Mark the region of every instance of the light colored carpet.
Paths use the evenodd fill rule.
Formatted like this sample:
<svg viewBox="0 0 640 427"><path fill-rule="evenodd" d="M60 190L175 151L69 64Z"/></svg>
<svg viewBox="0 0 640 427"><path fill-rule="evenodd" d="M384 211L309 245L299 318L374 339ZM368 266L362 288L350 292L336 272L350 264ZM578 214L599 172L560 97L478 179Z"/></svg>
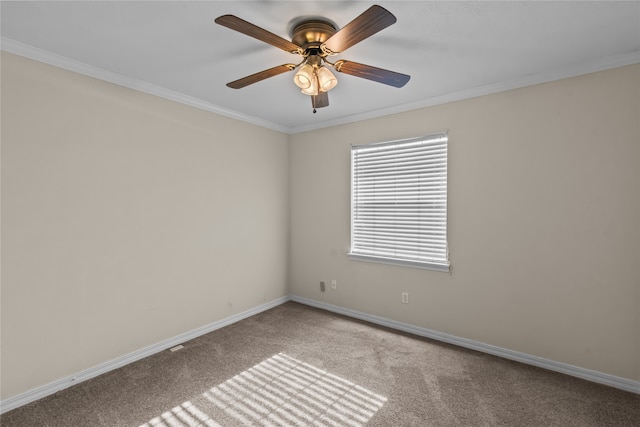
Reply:
<svg viewBox="0 0 640 427"><path fill-rule="evenodd" d="M1 426L154 426L171 427L194 426L296 426L300 425L343 426L640 426L640 396L556 373L380 327L290 302L186 343L184 349L174 352L166 351L88 381L2 415Z"/></svg>

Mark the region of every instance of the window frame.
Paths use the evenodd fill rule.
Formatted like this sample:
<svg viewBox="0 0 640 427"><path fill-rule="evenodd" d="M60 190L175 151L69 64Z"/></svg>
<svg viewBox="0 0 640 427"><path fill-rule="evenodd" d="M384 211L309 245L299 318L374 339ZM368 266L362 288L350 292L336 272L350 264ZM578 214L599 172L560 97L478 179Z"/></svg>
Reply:
<svg viewBox="0 0 640 427"><path fill-rule="evenodd" d="M352 144L351 149L350 204L350 243L347 257L352 260L378 263L448 272L452 271L449 257L448 236L448 149L449 140L447 132L439 132L418 137L400 140L363 144ZM359 253L354 243L356 218L356 182L356 165L355 156L359 150L364 151L368 149L383 148L389 146L397 146L401 151L404 147L421 143L442 145L444 139L444 157L445 165L444 178L437 183L445 185L444 202L439 202L444 204L444 214L438 218L444 222L444 250L440 255L444 254L444 261L440 258L431 260L371 253Z"/></svg>

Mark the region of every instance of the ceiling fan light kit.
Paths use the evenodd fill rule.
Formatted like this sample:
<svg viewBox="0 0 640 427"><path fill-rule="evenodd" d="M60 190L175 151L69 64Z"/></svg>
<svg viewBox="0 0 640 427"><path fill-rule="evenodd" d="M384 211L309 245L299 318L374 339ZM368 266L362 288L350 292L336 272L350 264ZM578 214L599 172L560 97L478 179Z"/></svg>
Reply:
<svg viewBox="0 0 640 427"><path fill-rule="evenodd" d="M294 83L300 88L302 93L306 95L316 96L320 91L327 92L335 87L338 83L336 78L326 66L322 65L322 59L317 55L309 55L305 63L300 68L294 77Z"/></svg>
<svg viewBox="0 0 640 427"><path fill-rule="evenodd" d="M298 69L293 79L296 86L300 88L302 93L311 97L313 112L329 105L328 92L337 86L338 80L328 67L333 67L335 71L396 87L403 87L409 80L411 76L351 61L339 60L332 64L326 57L337 55L357 43L369 37L396 22L395 16L382 7L374 5L339 30L329 21L321 18L308 20L299 23L293 28L291 42L285 39L233 15L224 15L215 19L216 23L254 38L291 53L302 57L302 61L297 64L284 64L245 77L227 84L230 88L239 89L249 85L280 74Z"/></svg>

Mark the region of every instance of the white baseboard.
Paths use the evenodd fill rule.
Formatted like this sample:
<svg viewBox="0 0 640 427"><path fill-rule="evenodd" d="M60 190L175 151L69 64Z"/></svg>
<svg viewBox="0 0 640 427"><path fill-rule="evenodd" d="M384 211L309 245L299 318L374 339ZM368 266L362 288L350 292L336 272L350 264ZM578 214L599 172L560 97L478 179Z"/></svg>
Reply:
<svg viewBox="0 0 640 427"><path fill-rule="evenodd" d="M291 300L306 305L318 308L405 332L475 350L504 358L554 371L593 382L606 385L640 395L640 382L551 360L544 358L464 338L392 320L385 318L298 296L291 296Z"/></svg>
<svg viewBox="0 0 640 427"><path fill-rule="evenodd" d="M285 296L245 311L195 329L133 352L82 371L74 375L66 377L9 398L0 402L0 414L32 402L74 385L147 357L208 333L272 308L290 300L290 296Z"/></svg>
<svg viewBox="0 0 640 427"><path fill-rule="evenodd" d="M279 298L256 307L152 345L72 375L9 398L0 402L0 414L32 402L79 383L121 367L234 323L287 302L292 301L402 331L490 354L569 375L597 383L603 384L640 395L640 382L627 379L543 358L424 328L306 298L291 295Z"/></svg>

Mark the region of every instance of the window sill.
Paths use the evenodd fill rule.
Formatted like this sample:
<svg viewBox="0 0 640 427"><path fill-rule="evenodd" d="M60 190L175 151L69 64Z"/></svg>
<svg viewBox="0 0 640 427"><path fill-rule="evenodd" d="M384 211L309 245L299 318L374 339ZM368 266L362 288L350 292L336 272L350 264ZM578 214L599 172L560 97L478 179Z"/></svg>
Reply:
<svg viewBox="0 0 640 427"><path fill-rule="evenodd" d="M441 264L403 260L391 258L380 257L365 255L351 253L347 253L347 256L350 260L376 263L399 266L431 270L450 273L450 264Z"/></svg>

